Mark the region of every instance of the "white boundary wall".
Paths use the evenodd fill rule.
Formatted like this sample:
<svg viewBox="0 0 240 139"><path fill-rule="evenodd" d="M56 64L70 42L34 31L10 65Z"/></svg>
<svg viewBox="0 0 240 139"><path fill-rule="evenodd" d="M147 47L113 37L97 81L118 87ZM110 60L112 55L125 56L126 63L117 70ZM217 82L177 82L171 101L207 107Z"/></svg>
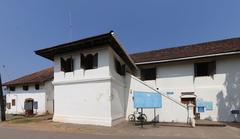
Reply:
<svg viewBox="0 0 240 139"><path fill-rule="evenodd" d="M162 108L160 108L156 109L156 120L160 121L161 122L182 122L187 123L188 115L187 107L184 107L184 105L179 105L180 102L177 103L167 98L162 95ZM133 91L144 91L149 92L156 93L156 92L134 79L137 77L132 77L132 75L128 74L126 76L126 84L130 86L126 87L126 92L129 92L128 99L126 115L126 121L129 115L133 113L135 111L133 101ZM148 121L153 121L154 119L154 109L145 109L143 110L147 117Z"/></svg>

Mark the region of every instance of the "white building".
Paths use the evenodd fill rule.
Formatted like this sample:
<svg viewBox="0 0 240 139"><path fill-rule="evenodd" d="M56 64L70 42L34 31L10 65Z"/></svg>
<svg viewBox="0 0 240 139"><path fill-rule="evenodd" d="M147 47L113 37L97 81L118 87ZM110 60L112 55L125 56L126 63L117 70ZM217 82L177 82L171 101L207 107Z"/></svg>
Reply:
<svg viewBox="0 0 240 139"><path fill-rule="evenodd" d="M54 115L53 120L60 122L111 126L127 118L129 114L133 113L135 110L133 106L133 91L142 91L160 93L162 97L162 107L156 110L156 118L153 114L153 109L143 109L149 121L156 119L159 121L172 122L187 122L189 114L186 105L190 102L195 104L194 115L198 118L219 121L231 121L235 120L230 110L240 109L240 39L236 38L193 45L156 50L128 55L125 51L112 32L104 34L61 45L36 51L37 54L53 61L54 63L54 78L52 82L54 89Z"/></svg>
<svg viewBox="0 0 240 139"><path fill-rule="evenodd" d="M28 75L25 76L12 81L7 82L2 85L7 86L6 97L6 113L11 114L25 114L26 112L29 114L36 114L40 115L48 113L53 113L53 108L54 98L52 81L53 77L53 68L50 68Z"/></svg>

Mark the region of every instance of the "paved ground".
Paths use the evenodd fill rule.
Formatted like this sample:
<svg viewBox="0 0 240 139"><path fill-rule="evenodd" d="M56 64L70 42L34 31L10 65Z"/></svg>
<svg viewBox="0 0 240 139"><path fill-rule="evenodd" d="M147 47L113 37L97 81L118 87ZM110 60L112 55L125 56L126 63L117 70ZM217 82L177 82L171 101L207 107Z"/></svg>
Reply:
<svg viewBox="0 0 240 139"><path fill-rule="evenodd" d="M21 119L20 121L18 116L18 120L13 120L8 122L0 123L0 139L56 139L54 138L63 139L76 139L74 138L82 139L80 138L89 139L94 138L103 139L114 138L118 139L122 138L129 139L133 139L135 138L142 139L146 138L151 139L158 138L177 139L184 139L188 138L195 139L240 139L240 129L237 123L233 125L229 125L225 127L201 127L191 128L185 124L178 124L160 123L155 127L152 125L145 125L143 129L135 126L131 123L125 122L111 128L98 126L82 125L71 124L57 123L53 122L47 117L38 117L34 119Z"/></svg>
<svg viewBox="0 0 240 139"><path fill-rule="evenodd" d="M238 139L240 138L239 133L237 136L235 131L235 135L228 134L234 131L230 131L220 132L218 131L225 131L216 129L208 131L208 129L205 129L205 132L199 131L201 133L197 134L200 136L186 136L181 134L177 134L173 132L169 131L170 133L160 136L143 136L139 135L131 136L111 135L99 135L93 134L73 133L54 132L44 131L39 131L27 129L11 128L4 127L0 127L0 139L97 139L125 139L158 139L156 138L173 139L200 139L210 138L215 139L213 138L222 139ZM190 130L189 134L193 133L191 131L193 130Z"/></svg>
<svg viewBox="0 0 240 139"><path fill-rule="evenodd" d="M196 139L240 139L240 129L238 128L228 126L224 127L198 127L194 128L184 127L160 126L157 127L147 126L143 129L136 127L128 127L125 130L119 127L108 128L100 127L95 127L91 126L91 128L87 126L86 128L80 128L79 131L66 129L61 127L59 128L60 130L53 129L41 126L40 127L28 126L19 126L11 125L13 126L0 125L0 139L58 139L82 139L80 138L87 139L107 139L114 138L118 139L122 138L129 139L142 139L146 138L151 139L159 138L174 139L188 139L186 138ZM80 126L75 125L76 128Z"/></svg>

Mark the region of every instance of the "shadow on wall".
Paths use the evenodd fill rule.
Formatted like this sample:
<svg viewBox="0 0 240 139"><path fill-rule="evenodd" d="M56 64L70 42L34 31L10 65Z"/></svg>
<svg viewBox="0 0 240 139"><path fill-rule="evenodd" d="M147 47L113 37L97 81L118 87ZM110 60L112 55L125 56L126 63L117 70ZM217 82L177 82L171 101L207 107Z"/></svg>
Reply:
<svg viewBox="0 0 240 139"><path fill-rule="evenodd" d="M222 91L219 92L216 97L217 97L218 115L218 121L233 121L235 120L234 115L231 114L231 110L238 109L240 109L240 70L239 72L233 71L228 71L226 74L226 76L224 84L226 88L226 92ZM240 118L239 114L238 117L235 118L240 122ZM232 70L237 70L235 69L234 69Z"/></svg>

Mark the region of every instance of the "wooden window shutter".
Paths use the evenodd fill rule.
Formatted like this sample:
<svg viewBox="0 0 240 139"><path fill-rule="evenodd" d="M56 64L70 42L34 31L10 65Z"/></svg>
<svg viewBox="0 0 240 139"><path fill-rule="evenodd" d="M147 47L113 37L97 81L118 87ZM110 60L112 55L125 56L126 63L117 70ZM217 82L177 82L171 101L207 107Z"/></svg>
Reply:
<svg viewBox="0 0 240 139"><path fill-rule="evenodd" d="M70 59L70 63L71 69L69 70L74 71L74 59L72 58Z"/></svg>
<svg viewBox="0 0 240 139"><path fill-rule="evenodd" d="M93 67L94 69L98 68L98 53L96 53L93 57Z"/></svg>
<svg viewBox="0 0 240 139"><path fill-rule="evenodd" d="M121 66L121 75L125 75L126 71L125 64Z"/></svg>
<svg viewBox="0 0 240 139"><path fill-rule="evenodd" d="M65 69L66 67L65 71L68 72L72 72L74 68L73 65L74 67L73 63L73 59L72 58L68 58L66 61L66 65Z"/></svg>
<svg viewBox="0 0 240 139"><path fill-rule="evenodd" d="M115 68L118 74L119 73L120 75L121 71L121 66L120 62L116 59L115 60Z"/></svg>
<svg viewBox="0 0 240 139"><path fill-rule="evenodd" d="M214 61L212 62L210 62L208 67L208 71L209 75L213 77L214 75L215 73L216 75L216 62Z"/></svg>
<svg viewBox="0 0 240 139"><path fill-rule="evenodd" d="M14 99L12 99L12 106L15 106L16 104L16 100Z"/></svg>
<svg viewBox="0 0 240 139"><path fill-rule="evenodd" d="M86 68L85 59L85 57L82 53L81 56L81 68L84 69Z"/></svg>
<svg viewBox="0 0 240 139"><path fill-rule="evenodd" d="M65 68L66 64L65 60L62 58L61 59L61 71L65 72Z"/></svg>
<svg viewBox="0 0 240 139"><path fill-rule="evenodd" d="M197 75L197 63L195 63L194 66L194 77L198 76Z"/></svg>

